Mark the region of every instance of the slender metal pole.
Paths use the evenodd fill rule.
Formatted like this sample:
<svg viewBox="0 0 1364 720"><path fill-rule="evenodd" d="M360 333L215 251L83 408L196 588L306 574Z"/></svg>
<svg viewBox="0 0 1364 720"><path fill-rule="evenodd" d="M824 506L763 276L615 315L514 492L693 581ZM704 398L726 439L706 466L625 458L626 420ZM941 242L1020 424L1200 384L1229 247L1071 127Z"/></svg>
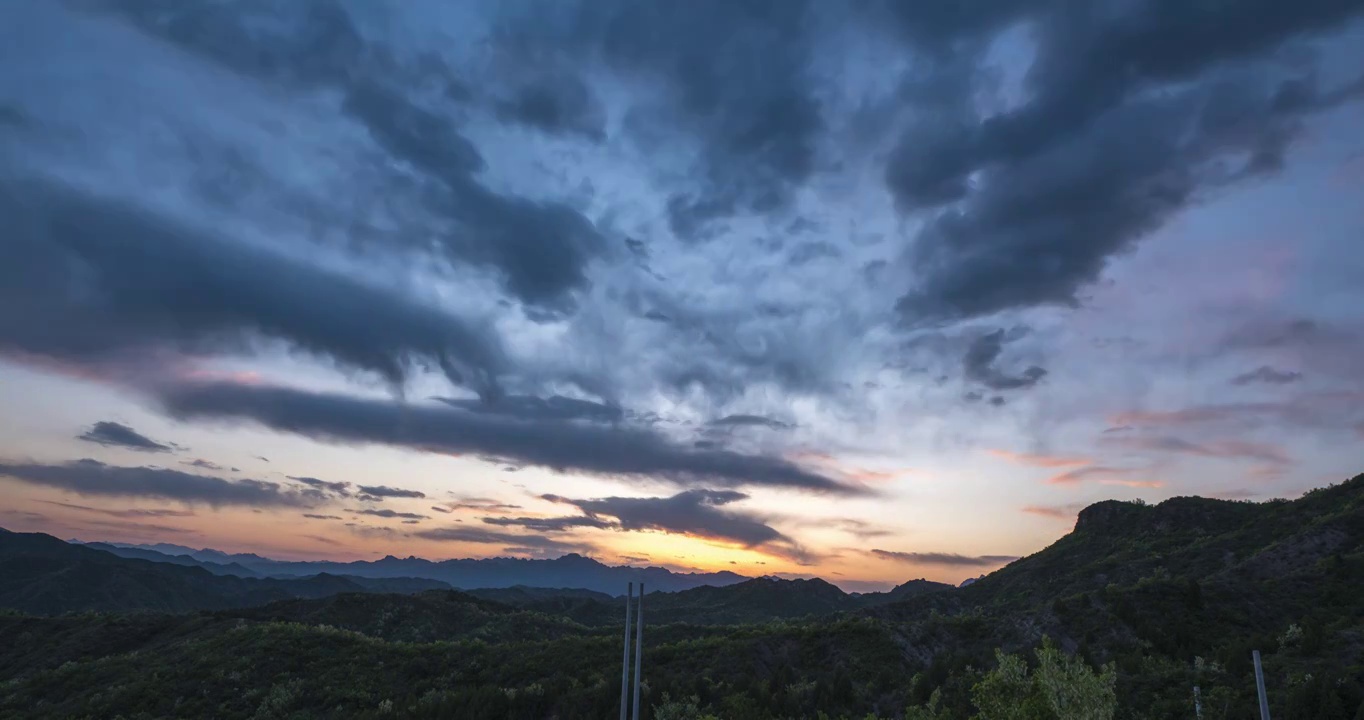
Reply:
<svg viewBox="0 0 1364 720"><path fill-rule="evenodd" d="M1257 650L1253 650L1253 660L1260 710L1261 720L1270 720L1270 716L1262 668L1260 652Z"/></svg>
<svg viewBox="0 0 1364 720"><path fill-rule="evenodd" d="M633 703L633 720L640 720L640 692L642 653L643 613L644 583L641 581L636 618L636 628L635 669Z"/></svg>
<svg viewBox="0 0 1364 720"><path fill-rule="evenodd" d="M633 582L628 583L627 594L623 651L620 715L620 720L627 720L629 679L630 643L631 626L630 609L633 598Z"/></svg>

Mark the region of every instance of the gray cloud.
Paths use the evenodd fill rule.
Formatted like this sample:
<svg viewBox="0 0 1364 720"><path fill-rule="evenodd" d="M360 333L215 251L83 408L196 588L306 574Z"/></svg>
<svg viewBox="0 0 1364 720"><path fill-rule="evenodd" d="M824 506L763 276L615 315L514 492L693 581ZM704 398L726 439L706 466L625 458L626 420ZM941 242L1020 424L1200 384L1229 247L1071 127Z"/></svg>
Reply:
<svg viewBox="0 0 1364 720"><path fill-rule="evenodd" d="M225 470L225 468L219 464L200 458L189 461L184 461L181 464L196 468L217 471Z"/></svg>
<svg viewBox="0 0 1364 720"><path fill-rule="evenodd" d="M31 484L54 488L90 496L155 498L216 507L232 505L259 507L285 506L306 507L317 505L323 499L313 491L296 492L282 489L276 483L247 479L233 481L161 468L111 466L89 458L58 465L0 461L0 475Z"/></svg>
<svg viewBox="0 0 1364 720"><path fill-rule="evenodd" d="M1006 337L1004 329L1000 329L975 339L970 345L963 357L963 368L967 378L980 383L994 390L1007 390L1028 388L1040 381L1047 373L1045 369L1035 366L1030 366L1019 375L1010 375L998 369L995 364L1002 352ZM992 398L991 402L997 405L1002 403L994 401L999 398Z"/></svg>
<svg viewBox="0 0 1364 720"><path fill-rule="evenodd" d="M642 531L653 530L692 536L731 543L802 561L808 560L810 555L792 539L769 525L758 515L722 507L749 497L738 491L697 489L685 491L670 497L575 499L546 494L543 499L574 506L593 518L602 515L615 518L619 527L627 531Z"/></svg>
<svg viewBox="0 0 1364 720"><path fill-rule="evenodd" d="M493 192L476 181L473 174L485 164L477 150L444 119L390 89L372 83L353 87L345 106L347 111L367 126L376 141L396 157L441 182L445 190L430 201L435 210L454 219L456 227L440 238L444 249L456 259L475 262L498 269L508 289L526 302L554 312L572 308L571 292L587 285L586 264L606 249L605 243L591 222L575 210L563 204L538 201Z"/></svg>
<svg viewBox="0 0 1364 720"><path fill-rule="evenodd" d="M866 494L864 490L805 469L784 460L720 450L699 450L681 446L647 430L579 424L523 422L432 406L423 406L274 387L222 384L185 385L165 390L162 399L167 411L179 418L250 420L278 430L330 441L370 442L496 457L521 464L598 474L666 479L682 485L705 481L730 485L766 485L845 495Z"/></svg>
<svg viewBox="0 0 1364 720"><path fill-rule="evenodd" d="M88 430L76 439L106 446L115 446L145 452L163 453L172 451L172 446L156 442L138 432L126 425L110 421L98 421Z"/></svg>
<svg viewBox="0 0 1364 720"><path fill-rule="evenodd" d="M162 2L122 2L115 5L142 28L234 70L285 86L332 87L345 93L344 111L367 129L376 144L395 160L439 184L440 189L427 195L428 206L453 223L436 236L437 247L450 261L479 263L500 273L508 289L526 302L556 312L572 308L571 292L586 286L585 264L605 250L604 242L590 221L567 205L492 192L474 177L486 164L480 152L458 129L450 104L461 99L454 73L437 57L428 53L413 61L399 60L401 50L384 46L356 28L356 20L341 3L328 0L309 0L291 4L238 4L222 7ZM579 123L590 113L591 101L559 87L551 104L529 86L511 102L519 120L549 121L548 110ZM430 236L409 233L414 243L426 243ZM431 93L433 85L444 92Z"/></svg>
<svg viewBox="0 0 1364 720"><path fill-rule="evenodd" d="M481 326L351 278L240 243L109 200L87 196L68 188L28 182L0 184L0 213L9 218L9 230L0 241L0 348L80 361L92 361L132 351L170 347L189 352L246 349L255 336L276 338L349 366L372 370L395 384L403 381L413 360L430 360L444 369L451 380L487 392L503 362L497 338ZM192 291L194 303L182 301Z"/></svg>
<svg viewBox="0 0 1364 720"><path fill-rule="evenodd" d="M391 519L403 519L416 520L425 519L427 516L422 515L415 513L394 511L390 509L352 509L348 512Z"/></svg>
<svg viewBox="0 0 1364 720"><path fill-rule="evenodd" d="M1281 447L1271 444L1238 439L1209 440L1196 442L1184 438L1172 436L1119 436L1103 438L1104 444L1134 450L1185 454L1228 459L1249 459L1276 465L1289 465L1292 461Z"/></svg>
<svg viewBox="0 0 1364 720"><path fill-rule="evenodd" d="M497 115L504 121L524 124L552 135L577 135L599 142L605 139L605 111L598 99L580 77L569 75L540 77L522 85L508 98L497 103Z"/></svg>
<svg viewBox="0 0 1364 720"><path fill-rule="evenodd" d="M1302 374L1294 371L1281 371L1270 366L1266 365L1234 377L1230 382L1234 385L1242 386L1259 383L1277 385L1283 385L1295 382L1302 379Z"/></svg>
<svg viewBox="0 0 1364 720"><path fill-rule="evenodd" d="M304 513L302 517L311 519L326 520L343 520L341 516L321 514Z"/></svg>
<svg viewBox="0 0 1364 720"><path fill-rule="evenodd" d="M711 426L726 427L764 427L774 430L786 430L794 427L789 423L783 422L769 417L756 415L737 414L727 416L711 421Z"/></svg>
<svg viewBox="0 0 1364 720"><path fill-rule="evenodd" d="M571 516L567 517L534 518L530 517L485 517L481 520L487 524L506 527L520 527L531 531L552 533L563 532L576 528L586 528L603 529L615 527L615 524L597 518L586 516Z"/></svg>
<svg viewBox="0 0 1364 720"><path fill-rule="evenodd" d="M1359 86L1320 91L1310 70L1265 58L1284 41L1336 26L1362 9L1357 2L1320 2L1284 5L1269 0L1256 0L1251 6L1131 2L1115 10L1090 4L1006 3L986 13L990 18L955 25L962 37L980 37L1021 16L1031 20L1038 51L1025 80L1030 98L1018 108L983 118L970 99L976 70L961 71L962 57L943 59L943 73L958 73L923 120L910 125L886 172L887 182L902 210L935 210L910 252L919 285L900 300L900 309L913 324L984 315L1011 308L1047 304L1076 305L1081 288L1097 279L1108 261L1187 206L1232 183L1278 171L1304 116L1349 99ZM984 54L987 42L966 42L942 45Z"/></svg>
<svg viewBox="0 0 1364 720"><path fill-rule="evenodd" d="M349 497L351 494L351 483L339 481L326 481L314 477L304 476L287 476L287 479L303 484L321 491L329 492L344 497Z"/></svg>
<svg viewBox="0 0 1364 720"><path fill-rule="evenodd" d="M880 549L872 549L870 553L882 559L918 564L939 565L957 567L987 567L1004 565L1018 559L1018 556L1002 556L996 555L974 556L964 556L960 554L932 552L926 553L891 551Z"/></svg>
<svg viewBox="0 0 1364 720"><path fill-rule="evenodd" d="M659 98L633 106L626 125L642 146L657 145L659 137L682 136L697 147L695 186L677 189L668 202L669 223L675 235L688 239L704 238L713 222L740 212L771 212L786 209L796 188L815 172L819 134L826 127L808 70L814 37L808 3L789 0L724 1L712 0L648 7L622 0L568 2L563 13L516 14L502 29L501 40L527 63L588 64L598 61L629 82L649 87L640 97Z"/></svg>
<svg viewBox="0 0 1364 720"><path fill-rule="evenodd" d="M613 405L555 395L545 398L530 396L505 395L480 399L435 398L448 405L472 412L497 414L529 420L587 420L601 422L617 422L624 418L622 409Z"/></svg>
<svg viewBox="0 0 1364 720"><path fill-rule="evenodd" d="M361 485L357 487L361 492L375 497L392 498L424 498L427 496L420 491L382 486L367 486Z"/></svg>
<svg viewBox="0 0 1364 720"><path fill-rule="evenodd" d="M491 498L469 497L458 497L455 501L447 503L442 507L442 512L451 512L462 509L475 510L485 512L501 513L522 509L521 505L507 503Z"/></svg>

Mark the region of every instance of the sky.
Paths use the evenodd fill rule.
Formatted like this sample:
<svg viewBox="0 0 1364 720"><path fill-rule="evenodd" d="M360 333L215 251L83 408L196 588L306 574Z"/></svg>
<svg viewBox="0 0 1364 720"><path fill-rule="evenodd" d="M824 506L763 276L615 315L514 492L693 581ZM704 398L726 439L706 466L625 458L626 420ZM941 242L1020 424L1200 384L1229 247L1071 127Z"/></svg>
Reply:
<svg viewBox="0 0 1364 720"><path fill-rule="evenodd" d="M960 583L1055 542L1090 502L1200 495L1241 501L1287 497L1364 472L1364 1L1232 2L1010 0L978 4L794 0L348 1L13 0L0 7L0 527L87 540L164 542L295 559L589 555L607 563L827 579L849 590L880 589L916 577Z"/></svg>

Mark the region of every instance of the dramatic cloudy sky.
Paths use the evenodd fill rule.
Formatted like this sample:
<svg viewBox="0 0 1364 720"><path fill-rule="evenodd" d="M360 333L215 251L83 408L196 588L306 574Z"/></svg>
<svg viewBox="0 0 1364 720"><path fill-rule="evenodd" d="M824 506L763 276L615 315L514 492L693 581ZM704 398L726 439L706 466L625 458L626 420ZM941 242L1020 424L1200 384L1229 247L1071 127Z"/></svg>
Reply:
<svg viewBox="0 0 1364 720"><path fill-rule="evenodd" d="M176 543L299 558L593 555L607 562L823 576L856 590L919 576L958 582L1047 545L1092 501L1200 494L1243 500L1287 496L1364 471L1364 5L1360 0L887 2L540 0L502 2L11 0L0 7L0 526L87 539Z"/></svg>

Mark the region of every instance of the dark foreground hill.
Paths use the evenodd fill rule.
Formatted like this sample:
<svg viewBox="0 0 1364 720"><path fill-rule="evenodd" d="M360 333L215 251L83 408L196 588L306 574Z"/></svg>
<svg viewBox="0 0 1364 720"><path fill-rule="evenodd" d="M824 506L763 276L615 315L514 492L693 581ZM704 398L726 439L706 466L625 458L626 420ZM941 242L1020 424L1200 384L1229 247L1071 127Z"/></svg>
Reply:
<svg viewBox="0 0 1364 720"><path fill-rule="evenodd" d="M645 601L648 621L657 624L686 623L708 625L733 625L824 616L897 601L925 593L954 590L953 586L924 580L913 580L885 593L850 594L821 579L787 579L763 577L721 587L704 586L676 592L649 592ZM563 616L588 626L619 625L623 618L624 599L573 589L512 588L468 591L470 595L497 601L525 610Z"/></svg>
<svg viewBox="0 0 1364 720"><path fill-rule="evenodd" d="M298 579L246 578L217 574L198 566L120 557L93 547L70 544L44 534L0 532L0 606L32 614L54 614L85 611L182 611L253 606L287 598L318 598L345 592L414 592L443 586L432 581L403 578L388 580L352 578L323 574Z"/></svg>
<svg viewBox="0 0 1364 720"><path fill-rule="evenodd" d="M1251 649L1262 651L1273 718L1351 720L1364 714L1364 488L1363 477L1289 501L1253 504L1180 497L1154 506L1102 502L1083 511L1075 530L1048 548L964 588L930 592L894 602L815 618L735 625L651 624L645 634L646 709L670 697L696 697L698 707L726 720L769 718L881 718L968 717L975 713L969 689L994 662L994 648L1026 654L1046 637L1092 664L1113 663L1117 670L1118 718L1193 718L1192 687L1199 686L1206 720L1255 717ZM0 717L328 717L615 718L619 688L620 627L586 627L567 617L449 591L411 597L348 595L191 615L92 615L51 618L0 616ZM770 588L757 585L736 591L766 603ZM677 611L716 606L701 592ZM808 584L811 606L827 596L820 584ZM937 711L922 707L935 695Z"/></svg>

